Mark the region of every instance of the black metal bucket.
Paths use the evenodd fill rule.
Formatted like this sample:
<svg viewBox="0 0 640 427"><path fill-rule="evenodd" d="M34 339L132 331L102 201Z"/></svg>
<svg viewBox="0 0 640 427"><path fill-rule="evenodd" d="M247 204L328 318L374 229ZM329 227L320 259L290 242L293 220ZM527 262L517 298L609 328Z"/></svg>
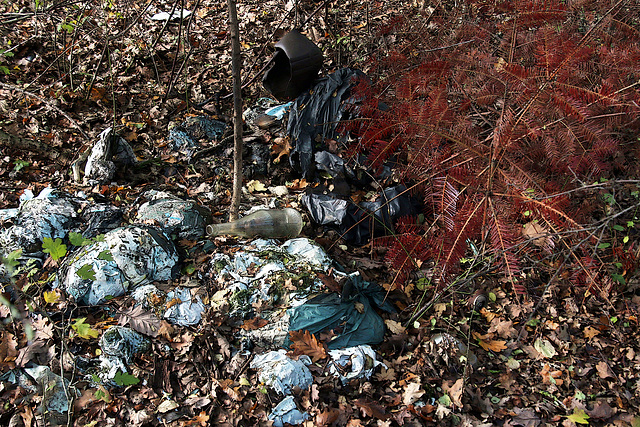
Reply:
<svg viewBox="0 0 640 427"><path fill-rule="evenodd" d="M281 101L287 101L295 98L311 86L323 64L323 53L316 45L297 30L293 30L288 33L275 45L276 51L272 59L273 64L267 71L263 77L263 85L275 98Z"/></svg>

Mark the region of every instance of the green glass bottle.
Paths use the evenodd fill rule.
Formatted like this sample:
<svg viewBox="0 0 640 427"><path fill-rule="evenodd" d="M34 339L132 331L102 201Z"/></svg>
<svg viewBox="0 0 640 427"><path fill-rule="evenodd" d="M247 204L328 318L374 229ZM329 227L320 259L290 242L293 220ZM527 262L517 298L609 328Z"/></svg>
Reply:
<svg viewBox="0 0 640 427"><path fill-rule="evenodd" d="M209 237L213 237L223 235L231 235L249 238L253 237L274 238L293 238L298 236L303 226L302 216L298 211L292 208L286 208L282 209L268 209L258 210L235 221L219 224L208 225L206 230Z"/></svg>

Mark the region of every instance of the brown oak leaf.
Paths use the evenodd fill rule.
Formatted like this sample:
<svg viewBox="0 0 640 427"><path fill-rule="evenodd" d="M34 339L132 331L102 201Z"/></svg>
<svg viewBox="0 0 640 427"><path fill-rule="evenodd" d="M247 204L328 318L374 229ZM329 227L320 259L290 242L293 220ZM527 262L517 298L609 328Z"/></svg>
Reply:
<svg viewBox="0 0 640 427"><path fill-rule="evenodd" d="M590 326L587 326L583 331L584 336L590 340L591 339L597 335L601 332L597 329Z"/></svg>
<svg viewBox="0 0 640 427"><path fill-rule="evenodd" d="M596 367L599 377L603 379L610 378L615 378L615 375L609 366L605 361L602 361L597 363Z"/></svg>
<svg viewBox="0 0 640 427"><path fill-rule="evenodd" d="M269 323L266 319L257 316L251 319L247 320L246 319L241 327L246 330L255 330L261 328Z"/></svg>
<svg viewBox="0 0 640 427"><path fill-rule="evenodd" d="M313 335L308 330L289 331L290 340L292 341L291 347L294 351L295 356L303 354L309 356L314 363L327 357L327 352L324 343L322 343Z"/></svg>
<svg viewBox="0 0 640 427"><path fill-rule="evenodd" d="M279 163L282 157L290 154L292 148L289 137L280 137L274 139L274 143L271 148L271 154L277 157L272 161L275 163Z"/></svg>
<svg viewBox="0 0 640 427"><path fill-rule="evenodd" d="M0 372L4 372L9 369L13 369L15 365L14 361L18 355L17 345L17 341L12 333L5 332L0 333L0 362L3 362L0 369Z"/></svg>
<svg viewBox="0 0 640 427"><path fill-rule="evenodd" d="M507 348L506 341L500 340L496 340L490 339L494 334L488 334L482 335L476 332L473 332L473 337L479 340L479 345L487 351L500 352Z"/></svg>
<svg viewBox="0 0 640 427"><path fill-rule="evenodd" d="M315 420L315 426L327 426L331 425L336 422L341 412L337 409L332 408L328 408L328 409L318 414Z"/></svg>
<svg viewBox="0 0 640 427"><path fill-rule="evenodd" d="M387 420L389 417L389 415L385 413L384 408L375 402L371 400L362 398L354 401L355 405L360 408L364 415L376 418L380 420Z"/></svg>
<svg viewBox="0 0 640 427"><path fill-rule="evenodd" d="M504 321L499 318L494 318L491 322L490 321L491 325L488 331L490 333L497 332L500 337L505 338L515 338L518 334L517 330L513 326L513 321L509 320L510 321Z"/></svg>
<svg viewBox="0 0 640 427"><path fill-rule="evenodd" d="M451 399L454 405L460 408L463 406L461 399L463 390L464 380L460 377L454 384L449 387L443 385L443 389L447 392Z"/></svg>

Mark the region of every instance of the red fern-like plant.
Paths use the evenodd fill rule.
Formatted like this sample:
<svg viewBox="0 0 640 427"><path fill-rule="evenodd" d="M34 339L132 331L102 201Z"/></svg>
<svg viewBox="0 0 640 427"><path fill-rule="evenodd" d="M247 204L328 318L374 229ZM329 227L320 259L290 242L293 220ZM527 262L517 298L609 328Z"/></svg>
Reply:
<svg viewBox="0 0 640 427"><path fill-rule="evenodd" d="M405 229L395 236L395 246L385 239L383 243L390 248L387 255L399 281L407 277L407 271L428 258L435 262L435 280L446 285L456 273L470 241L484 241L488 253L517 294L525 291L521 283L521 254L541 250L522 234L522 224L535 220L543 230L556 234L579 229L590 213L584 206L578 210L569 195L580 186L601 177L616 166L616 154L625 152L626 132L637 131L639 115L640 43L638 5L631 1L603 2L514 0L510 1L470 0L457 9L442 3L425 15L394 21L382 29L381 37L397 41L392 51L386 51L371 60L372 86L363 84L357 87L368 96L358 110L363 118L349 126L360 138L351 153L365 153L374 170L393 157L400 177L422 193L429 222L424 229ZM575 280L593 285L599 280L593 260L587 262L589 238L585 233L573 233L560 239L560 245L569 251L577 268ZM381 101L390 108L381 110Z"/></svg>

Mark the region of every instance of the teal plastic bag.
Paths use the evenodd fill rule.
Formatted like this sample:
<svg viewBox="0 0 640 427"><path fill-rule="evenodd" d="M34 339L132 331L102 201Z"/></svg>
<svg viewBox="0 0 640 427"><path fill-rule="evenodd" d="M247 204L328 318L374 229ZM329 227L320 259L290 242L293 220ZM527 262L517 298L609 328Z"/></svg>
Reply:
<svg viewBox="0 0 640 427"><path fill-rule="evenodd" d="M385 331L385 325L383 320L376 311L376 307L388 312L395 312L394 307L386 300L387 292L377 284L363 281L359 274L355 273L344 286L342 296L335 293L322 294L289 311L290 318L289 331L307 330L314 335L324 331L334 330L338 335L327 344L330 350L367 344L372 345L382 342ZM288 337L284 346L289 347L291 343ZM360 310L356 307L356 303L362 304Z"/></svg>

